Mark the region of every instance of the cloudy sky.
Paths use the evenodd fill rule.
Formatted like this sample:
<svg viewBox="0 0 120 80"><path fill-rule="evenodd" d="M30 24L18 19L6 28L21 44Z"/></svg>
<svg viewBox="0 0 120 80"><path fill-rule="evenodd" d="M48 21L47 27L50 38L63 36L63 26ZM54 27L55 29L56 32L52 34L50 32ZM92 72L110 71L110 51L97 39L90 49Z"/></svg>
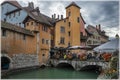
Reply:
<svg viewBox="0 0 120 80"><path fill-rule="evenodd" d="M101 28L106 31L106 34L111 37L113 37L117 34L119 34L120 36L119 30L120 32L119 27L119 1L117 0L107 1L109 0L105 1L104 0L100 1L89 1L83 0L85 1L76 0L76 1L74 0L74 3L75 1L77 5L81 7L81 10L80 11L86 23L86 27L89 24L94 25L94 26L98 24L101 24ZM39 6L40 10L40 12L49 16L50 18L51 16L51 15L55 13L55 14L59 15L63 14L65 18L66 14L65 9L65 7L71 3L73 1L67 0L63 1L63 0L52 1L46 0L42 1L44 0L16 0L23 6L27 6L28 4L28 2L34 2L35 7Z"/></svg>

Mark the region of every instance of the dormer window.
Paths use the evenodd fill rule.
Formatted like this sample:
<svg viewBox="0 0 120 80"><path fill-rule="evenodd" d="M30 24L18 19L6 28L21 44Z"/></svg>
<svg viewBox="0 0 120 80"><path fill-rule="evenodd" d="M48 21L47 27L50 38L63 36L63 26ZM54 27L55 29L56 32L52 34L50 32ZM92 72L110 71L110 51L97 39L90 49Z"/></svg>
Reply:
<svg viewBox="0 0 120 80"><path fill-rule="evenodd" d="M33 22L31 22L31 25L33 25Z"/></svg>
<svg viewBox="0 0 120 80"><path fill-rule="evenodd" d="M28 23L27 21L26 26L29 26L29 22Z"/></svg>

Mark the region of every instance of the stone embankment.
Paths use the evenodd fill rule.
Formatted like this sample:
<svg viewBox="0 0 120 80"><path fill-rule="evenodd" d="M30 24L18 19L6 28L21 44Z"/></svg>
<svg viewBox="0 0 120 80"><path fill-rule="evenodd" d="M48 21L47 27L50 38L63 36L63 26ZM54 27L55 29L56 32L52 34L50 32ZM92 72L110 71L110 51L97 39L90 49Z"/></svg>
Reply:
<svg viewBox="0 0 120 80"><path fill-rule="evenodd" d="M35 69L40 68L40 66L37 55L31 54L14 54L10 59L10 66L8 70L2 70L1 73L1 77L3 77L7 75L11 74L15 72L19 72L27 70Z"/></svg>

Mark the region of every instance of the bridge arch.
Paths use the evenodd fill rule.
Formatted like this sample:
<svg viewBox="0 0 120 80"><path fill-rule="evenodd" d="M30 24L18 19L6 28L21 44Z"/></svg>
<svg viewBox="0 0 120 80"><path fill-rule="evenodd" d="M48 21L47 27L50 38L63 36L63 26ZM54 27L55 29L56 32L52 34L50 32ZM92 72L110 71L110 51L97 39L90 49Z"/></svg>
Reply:
<svg viewBox="0 0 120 80"><path fill-rule="evenodd" d="M102 70L102 66L98 65L84 65L86 66L82 66L80 70L93 70L99 72L103 71Z"/></svg>
<svg viewBox="0 0 120 80"><path fill-rule="evenodd" d="M2 55L1 58L1 68L2 70L6 70L10 69L12 61L12 59L7 55Z"/></svg>
<svg viewBox="0 0 120 80"><path fill-rule="evenodd" d="M64 68L74 69L76 68L72 67L74 66L69 63L63 62L59 63L55 66L59 68L61 67Z"/></svg>

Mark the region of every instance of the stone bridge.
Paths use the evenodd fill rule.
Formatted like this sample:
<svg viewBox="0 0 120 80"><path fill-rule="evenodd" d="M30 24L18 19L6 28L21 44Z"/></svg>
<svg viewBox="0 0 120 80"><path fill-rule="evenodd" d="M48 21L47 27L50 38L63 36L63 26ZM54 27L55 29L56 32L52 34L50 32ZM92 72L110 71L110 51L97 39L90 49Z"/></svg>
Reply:
<svg viewBox="0 0 120 80"><path fill-rule="evenodd" d="M60 60L52 59L50 60L52 65L55 67L56 67L60 64L64 64L63 63L71 65L75 70L80 70L84 67L89 66L93 66L93 65L102 67L102 69L106 69L109 68L109 62L101 61L87 61L73 60Z"/></svg>

